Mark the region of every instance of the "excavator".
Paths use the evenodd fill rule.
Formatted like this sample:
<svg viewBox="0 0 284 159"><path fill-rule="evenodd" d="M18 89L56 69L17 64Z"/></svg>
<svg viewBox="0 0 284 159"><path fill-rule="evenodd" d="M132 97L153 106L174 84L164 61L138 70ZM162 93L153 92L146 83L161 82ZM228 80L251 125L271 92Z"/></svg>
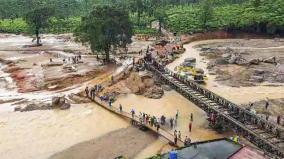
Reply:
<svg viewBox="0 0 284 159"><path fill-rule="evenodd" d="M206 79L207 81L208 79L208 78L205 74L203 70L195 67L196 65L196 59L194 58L188 58L184 60L184 61L180 66L176 67L176 70L180 75L185 76L190 79L195 81L195 82L204 84Z"/></svg>

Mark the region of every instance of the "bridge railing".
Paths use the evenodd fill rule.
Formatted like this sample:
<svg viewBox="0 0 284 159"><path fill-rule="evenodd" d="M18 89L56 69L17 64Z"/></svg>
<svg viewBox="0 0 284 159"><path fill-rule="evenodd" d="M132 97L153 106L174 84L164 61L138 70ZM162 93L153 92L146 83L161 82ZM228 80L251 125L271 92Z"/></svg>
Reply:
<svg viewBox="0 0 284 159"><path fill-rule="evenodd" d="M156 69L156 71L168 74L176 79L189 86L196 91L208 98L225 107L232 113L238 114L239 115L243 115L243 116L247 123L247 121L255 123L265 129L271 132L280 137L284 137L284 129L271 122L268 121L261 118L247 110L228 100L222 97L202 86L197 83L193 80L188 79L184 78L178 74L166 68L158 62L154 61L151 63L149 63L145 61L146 66L149 68L149 66L154 66L153 70L154 69Z"/></svg>

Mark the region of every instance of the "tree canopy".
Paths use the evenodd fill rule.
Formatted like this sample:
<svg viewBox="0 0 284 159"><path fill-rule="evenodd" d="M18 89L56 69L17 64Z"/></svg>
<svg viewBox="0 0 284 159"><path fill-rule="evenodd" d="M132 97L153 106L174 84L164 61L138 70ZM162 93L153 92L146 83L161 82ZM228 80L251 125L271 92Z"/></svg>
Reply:
<svg viewBox="0 0 284 159"><path fill-rule="evenodd" d="M32 10L26 14L25 20L34 31L36 35L37 41L37 45L40 45L40 41L39 36L40 29L47 27L49 18L54 14L54 9L49 7L41 7Z"/></svg>
<svg viewBox="0 0 284 159"><path fill-rule="evenodd" d="M89 14L92 10L92 6L105 6L105 5L121 7L127 12L133 25L133 29L135 33L152 34L157 34L157 30L150 28L151 22L156 21L162 22L163 27L175 32L181 33L198 32L202 32L210 30L234 30L254 32L259 32L269 34L280 34L284 35L284 0L0 0L0 32L12 32L16 33L23 32L27 32L28 25L23 19L27 13L34 9L44 7L49 7L54 8L54 13L49 21L49 27L42 30L47 33L57 33L72 32L80 23L81 17Z"/></svg>
<svg viewBox="0 0 284 159"><path fill-rule="evenodd" d="M76 36L77 40L83 43L88 44L93 52L97 51L98 52L104 52L106 56L106 60L109 61L110 57L110 53L111 49L114 49L118 47L126 47L127 44L131 42L132 32L132 26L130 22L128 12L121 8L112 6L95 6L93 10L91 11L89 15L82 17L81 24L76 30L74 35Z"/></svg>

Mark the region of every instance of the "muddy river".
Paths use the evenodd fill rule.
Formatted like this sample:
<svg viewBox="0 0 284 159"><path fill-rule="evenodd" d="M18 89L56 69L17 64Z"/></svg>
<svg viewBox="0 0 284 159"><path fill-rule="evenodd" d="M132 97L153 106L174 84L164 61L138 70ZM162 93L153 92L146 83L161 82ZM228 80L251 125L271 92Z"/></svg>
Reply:
<svg viewBox="0 0 284 159"><path fill-rule="evenodd" d="M13 102L0 104L0 153L1 159L28 159L32 158L45 159L76 144L96 138L116 130L130 126L129 122L117 116L94 104L82 104L72 105L71 109L66 111L54 110L50 110L26 112L13 112ZM157 116L165 115L167 118L174 117L177 111L179 111L179 116L175 130L181 131L182 136L188 136L194 141L205 140L219 138L225 136L216 133L208 128L207 116L203 111L175 91L165 92L164 98L155 100L131 94L120 97L116 102L115 106L122 104L124 110L129 111L133 108L138 112L142 112ZM262 97L270 97L276 98L284 94L284 87L267 87L237 88L228 88L221 86L214 82L214 77L210 75L207 87L225 97L240 103L253 100L257 100ZM17 89L8 74L0 71L0 100L11 100L17 98L23 98L23 100L49 100L55 95L62 94L66 95L77 92L84 88L90 81L83 84L73 86L64 90L52 92L43 91L32 93L17 93ZM202 60L198 52L193 46L202 42L198 42L185 45L186 51L181 58L168 66L171 69L178 65L187 57L193 57L197 58L197 67L206 68L206 61ZM161 138L152 143L145 149L135 156L139 159L154 155L167 145L167 141ZM18 47L19 42L28 43L26 37L18 38L13 36L8 40L0 40L0 48L7 48ZM191 133L188 132L188 125L191 112L194 116L193 128ZM56 39L52 38L51 44L56 44ZM67 45L72 48L72 46L69 42ZM58 42L60 46L63 42ZM257 92L257 96L253 93Z"/></svg>

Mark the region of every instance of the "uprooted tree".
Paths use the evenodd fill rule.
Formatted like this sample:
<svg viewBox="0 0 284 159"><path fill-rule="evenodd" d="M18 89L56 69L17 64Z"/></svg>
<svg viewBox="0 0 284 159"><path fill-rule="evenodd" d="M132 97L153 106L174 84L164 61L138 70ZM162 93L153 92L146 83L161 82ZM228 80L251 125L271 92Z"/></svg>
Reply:
<svg viewBox="0 0 284 159"><path fill-rule="evenodd" d="M37 46L40 46L40 39L39 34L41 29L46 28L48 25L48 21L50 17L54 14L54 9L50 7L41 7L32 10L26 14L25 19L26 21L29 25L31 29L32 29L36 36L36 42Z"/></svg>
<svg viewBox="0 0 284 159"><path fill-rule="evenodd" d="M106 61L109 62L110 56L110 52L112 48L116 48L118 47L125 48L127 44L131 42L132 32L132 26L130 21L128 12L118 7L110 6L95 6L93 10L92 10L88 16L82 17L80 26L75 30L74 34L77 40L85 44L89 44L92 52L98 51L96 52L104 52L106 56Z"/></svg>

